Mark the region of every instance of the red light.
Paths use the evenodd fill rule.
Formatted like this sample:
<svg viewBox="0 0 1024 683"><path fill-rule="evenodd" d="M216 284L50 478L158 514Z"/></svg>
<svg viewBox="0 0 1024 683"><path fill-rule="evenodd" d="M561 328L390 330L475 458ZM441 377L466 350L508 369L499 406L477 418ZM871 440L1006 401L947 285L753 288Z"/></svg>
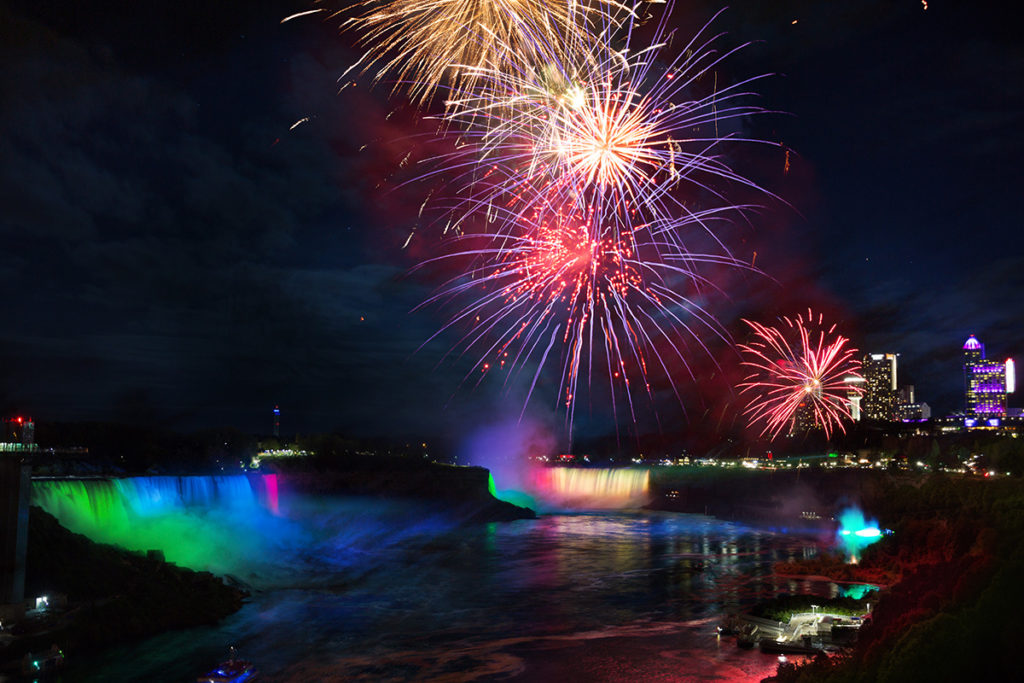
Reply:
<svg viewBox="0 0 1024 683"><path fill-rule="evenodd" d="M23 419L22 417L18 417L17 420L17 421L20 425L23 421Z"/></svg>

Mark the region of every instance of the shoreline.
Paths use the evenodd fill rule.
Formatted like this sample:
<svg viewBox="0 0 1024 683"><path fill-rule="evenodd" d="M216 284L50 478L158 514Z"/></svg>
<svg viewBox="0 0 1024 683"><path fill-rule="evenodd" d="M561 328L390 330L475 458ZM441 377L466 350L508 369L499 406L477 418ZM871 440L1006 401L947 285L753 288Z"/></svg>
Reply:
<svg viewBox="0 0 1024 683"><path fill-rule="evenodd" d="M138 641L168 631L212 624L238 611L250 595L209 572L199 572L164 561L158 553L137 553L115 546L95 542L62 526L55 517L33 505L29 514L29 544L26 568L26 595L50 595L52 604L44 610L27 610L25 615L10 627L13 637L0 652L0 672L21 671L21 660L26 654L43 652L55 647L72 657L78 652Z"/></svg>
<svg viewBox="0 0 1024 683"><path fill-rule="evenodd" d="M858 585L871 586L883 591L890 588L896 583L885 584L868 581L844 579L836 578L825 575L787 573L775 571L773 575L781 578L792 579L798 579L848 585Z"/></svg>

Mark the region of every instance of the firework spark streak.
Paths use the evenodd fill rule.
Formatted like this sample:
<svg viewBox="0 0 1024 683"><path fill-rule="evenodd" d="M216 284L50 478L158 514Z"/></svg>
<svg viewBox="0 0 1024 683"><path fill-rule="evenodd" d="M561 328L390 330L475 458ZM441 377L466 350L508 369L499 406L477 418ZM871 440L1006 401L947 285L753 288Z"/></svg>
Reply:
<svg viewBox="0 0 1024 683"><path fill-rule="evenodd" d="M447 326L469 327L457 346L480 357L470 373L508 372L506 381L532 363L534 369L526 399L527 403L546 364L558 362L561 372L559 393L571 427L580 380L590 381L596 368L606 374L613 410L617 411L615 395L626 397L630 419L637 419L633 390L639 389L653 399L651 371L670 377L689 371L690 344L707 349L703 340L708 331L725 340L725 333L695 297L702 289L716 286L698 273L698 265L748 266L727 256L677 251L663 236L678 229L677 225L639 225L628 236L607 227L596 213L582 214L549 202L538 201L531 221L514 234L463 235L454 241L470 245L433 261L471 258L475 264L445 284L426 304L469 296L473 301L457 313ZM699 218L714 221L710 211Z"/></svg>
<svg viewBox="0 0 1024 683"><path fill-rule="evenodd" d="M488 65L505 65L514 61L531 62L539 52L551 52L561 55L583 42L594 40L586 26L593 21L604 22L612 14L629 14L613 0L595 0L589 3L572 0L366 0L355 5L356 15L343 21L342 30L354 30L367 51L353 69L376 69L375 81L388 77L408 86L410 96L422 104L432 99L436 91L446 83L462 89L474 89L475 71Z"/></svg>
<svg viewBox="0 0 1024 683"><path fill-rule="evenodd" d="M784 318L777 328L746 320L755 335L755 341L738 347L745 357L743 364L752 371L739 386L750 395L746 414L753 424L763 424L762 435L769 434L775 439L786 427L795 427L799 411L807 411L808 421L820 426L828 437L834 428L844 432L843 420L849 420L848 395L862 391L856 384L844 381L848 377L859 377L860 363L853 357L857 350L847 345L848 339L836 333L834 324L826 328L822 314L817 316L809 309L806 317Z"/></svg>
<svg viewBox="0 0 1024 683"><path fill-rule="evenodd" d="M711 47L717 36L706 37L707 25L665 65L658 60L673 38L662 22L656 30L655 42L639 50L631 50L628 35L624 48L609 49L610 38L595 40L587 51L564 57L554 54L543 55L542 66L506 64L474 69L475 90L453 95L444 121L460 136L457 151L437 160L445 175L465 170L458 192L466 198L453 211L463 217L530 193L530 188L545 187L585 212L596 204L621 216L627 227L637 221L666 220L692 212L696 197L727 203L723 185L736 184L764 191L729 167L721 150L726 142L762 142L730 135L718 136L717 128L723 122L765 112L759 107L743 103L752 95L747 88L756 78L696 96L711 72L739 48L720 55ZM533 209L523 204L525 214ZM513 222L522 217L512 213Z"/></svg>

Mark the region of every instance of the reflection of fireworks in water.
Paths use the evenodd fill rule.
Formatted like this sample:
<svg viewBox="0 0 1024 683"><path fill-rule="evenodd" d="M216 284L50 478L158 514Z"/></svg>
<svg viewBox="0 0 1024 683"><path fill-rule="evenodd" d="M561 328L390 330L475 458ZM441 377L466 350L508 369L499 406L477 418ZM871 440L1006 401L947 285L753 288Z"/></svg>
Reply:
<svg viewBox="0 0 1024 683"><path fill-rule="evenodd" d="M822 315L815 316L809 309L807 317L783 318L784 325L774 328L746 320L756 336L755 341L739 347L745 357L743 364L752 370L740 387L751 395L746 412L752 423L764 423L762 434L770 433L774 439L788 426L793 426L801 409L806 410L809 420L824 429L827 437L835 427L844 432L843 420L850 418L847 400L849 393L862 391L856 384L843 381L848 377L859 377L860 363L853 357L857 350L847 346L848 339L835 333L835 324L825 329Z"/></svg>
<svg viewBox="0 0 1024 683"><path fill-rule="evenodd" d="M561 55L580 43L594 39L586 29L589 22L605 23L608 9L618 10L617 3L600 0L579 3L572 0L365 0L355 5L358 15L347 19L341 28L359 31L358 41L368 48L356 67L376 68L375 81L388 76L408 86L411 97L425 103L446 83L455 88L474 88L477 70L484 65L536 61L537 52Z"/></svg>
<svg viewBox="0 0 1024 683"><path fill-rule="evenodd" d="M632 391L637 381L652 399L651 373L654 368L672 379L679 369L688 369L687 339L704 346L700 333L707 330L725 338L715 320L687 293L711 285L695 271L698 263L746 267L727 256L691 253L679 250L663 234L678 229L676 222L665 226L638 226L629 233L615 234L595 211L585 215L535 203L533 219L516 233L499 235L464 235L453 242L473 244L439 259L466 258L476 260L468 272L446 282L429 302L468 295L474 298L448 324L470 327L458 344L466 351L473 349L482 356L472 370L483 373L493 369L516 373L530 360L536 365L526 400L528 402L544 366L557 357L561 370L559 394L567 410L567 421L571 424L581 377L588 381L597 369L606 373L614 411L616 395L625 396L632 420L637 417Z"/></svg>

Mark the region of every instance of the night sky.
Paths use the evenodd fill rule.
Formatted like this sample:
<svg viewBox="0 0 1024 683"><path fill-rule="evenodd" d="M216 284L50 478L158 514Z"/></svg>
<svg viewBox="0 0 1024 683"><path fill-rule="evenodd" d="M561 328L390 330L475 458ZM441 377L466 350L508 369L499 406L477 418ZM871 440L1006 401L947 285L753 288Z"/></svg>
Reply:
<svg viewBox="0 0 1024 683"><path fill-rule="evenodd" d="M431 253L438 234L424 226L403 249L429 184L396 187L406 153L424 154L426 125L386 86L369 89L366 79L339 94L337 80L359 54L337 31L338 21L312 17L280 24L282 17L310 8L310 2L67 2L1 0L0 10L0 284L0 412L30 414L37 420L117 420L155 423L182 429L230 425L252 432L269 432L271 409L280 404L284 433L337 430L360 434L454 434L478 425L515 420L522 409L522 386L503 387L500 378L462 380L474 358L442 358L456 339L448 334L424 345L452 311L418 306L438 283L410 269ZM713 24L727 47L755 40L727 63L722 79L772 74L757 85L761 106L774 112L744 121L745 132L770 142L730 160L776 196L728 234L737 255L758 253L756 264L770 277L733 278L714 311L727 329L740 335L739 315L765 320L813 307L827 312L861 351L900 353L901 378L940 415L961 408L960 346L975 333L993 357L1024 356L1024 255L1019 240L1024 128L1024 42L1009 3L895 0L837 2L732 2ZM642 419L641 429L685 429L734 400L720 395L721 377L697 386L682 377L684 403L656 405L661 427ZM680 31L697 29L723 6L703 0L676 4ZM559 427L554 384L529 404L528 418ZM581 434L615 431L605 407L582 407L576 427ZM714 349L721 366L735 362L729 349ZM695 358L698 377L714 374Z"/></svg>

